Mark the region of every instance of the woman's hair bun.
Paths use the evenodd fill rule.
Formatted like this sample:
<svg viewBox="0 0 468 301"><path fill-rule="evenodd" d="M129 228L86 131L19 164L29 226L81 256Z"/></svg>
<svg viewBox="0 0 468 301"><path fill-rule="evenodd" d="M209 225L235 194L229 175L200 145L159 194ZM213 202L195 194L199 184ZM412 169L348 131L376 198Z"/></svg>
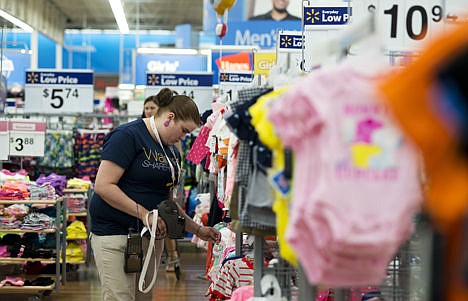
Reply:
<svg viewBox="0 0 468 301"><path fill-rule="evenodd" d="M163 107L168 105L171 103L173 95L173 91L171 89L167 88L164 88L160 90L156 96L156 97L158 101L157 105L160 107Z"/></svg>

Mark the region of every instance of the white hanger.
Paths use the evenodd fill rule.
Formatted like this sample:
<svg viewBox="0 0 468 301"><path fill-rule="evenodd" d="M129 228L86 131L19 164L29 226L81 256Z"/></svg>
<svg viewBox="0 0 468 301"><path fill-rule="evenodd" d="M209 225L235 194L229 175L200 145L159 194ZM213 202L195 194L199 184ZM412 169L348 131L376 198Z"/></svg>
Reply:
<svg viewBox="0 0 468 301"><path fill-rule="evenodd" d="M258 297L250 298L249 301L286 301L286 298L282 297L281 289L279 283L277 279L274 275L270 274L265 274L262 278L260 283L261 287L261 292L263 297Z"/></svg>
<svg viewBox="0 0 468 301"><path fill-rule="evenodd" d="M284 72L281 67L275 66L273 66L270 70L268 79L269 85L270 85L276 90L282 87L290 85L296 82L297 82L297 78L304 74L299 68L291 68Z"/></svg>

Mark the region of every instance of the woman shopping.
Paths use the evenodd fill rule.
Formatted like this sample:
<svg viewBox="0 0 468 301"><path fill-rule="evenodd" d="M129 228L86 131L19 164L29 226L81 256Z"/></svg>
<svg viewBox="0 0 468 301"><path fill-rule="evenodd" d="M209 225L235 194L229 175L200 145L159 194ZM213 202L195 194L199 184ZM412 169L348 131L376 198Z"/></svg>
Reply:
<svg viewBox="0 0 468 301"><path fill-rule="evenodd" d="M164 240L164 248L167 252L168 258L166 269L167 272L176 272L176 265L178 265L178 253L176 241L177 240L166 237ZM156 95L151 95L144 100L144 106L141 118L148 118L152 117L156 113L158 108L157 104L158 100ZM178 141L175 146L176 146L179 152L182 153L181 145Z"/></svg>
<svg viewBox="0 0 468 301"><path fill-rule="evenodd" d="M139 119L117 127L106 138L101 155L102 159L96 178L95 191L90 203L91 230L90 239L102 287L103 301L116 300L122 301L141 300L152 300L152 290L145 294L140 292L138 288L139 273L126 273L128 262L127 241L145 227L151 230L152 237L142 236L143 255L154 249L148 247L155 237L154 252L150 258L145 279L147 284L157 270L163 248L163 238L174 225L165 223L161 216L155 218L157 213L153 211L161 203L172 197L172 188L177 185L180 172L180 156L175 144L182 140L200 124L200 116L195 102L187 96L174 94L172 90L164 88L155 96L157 111L152 117ZM220 233L212 227L199 226L178 206L178 214L185 218L185 230L195 234L202 239L217 243L221 237Z"/></svg>

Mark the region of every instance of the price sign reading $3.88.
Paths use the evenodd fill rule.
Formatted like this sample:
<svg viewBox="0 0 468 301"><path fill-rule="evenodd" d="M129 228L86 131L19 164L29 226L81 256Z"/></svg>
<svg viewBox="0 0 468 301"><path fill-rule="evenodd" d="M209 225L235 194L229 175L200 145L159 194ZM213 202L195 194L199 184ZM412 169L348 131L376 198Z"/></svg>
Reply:
<svg viewBox="0 0 468 301"><path fill-rule="evenodd" d="M8 122L9 134L9 154L17 156L44 156L45 131L46 127L46 122L39 122L19 120L12 120Z"/></svg>

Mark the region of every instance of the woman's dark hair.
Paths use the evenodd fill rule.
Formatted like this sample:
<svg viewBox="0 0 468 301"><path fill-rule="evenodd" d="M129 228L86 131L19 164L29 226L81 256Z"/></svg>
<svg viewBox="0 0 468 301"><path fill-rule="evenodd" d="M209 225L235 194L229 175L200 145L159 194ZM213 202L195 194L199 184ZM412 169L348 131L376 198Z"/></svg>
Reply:
<svg viewBox="0 0 468 301"><path fill-rule="evenodd" d="M159 108L156 114L158 116L165 112L173 112L175 115L175 121L179 120L186 121L190 120L199 125L201 121L199 112L196 104L190 97L183 95L179 95L174 91L168 88L162 88L159 92L155 97L156 101L155 102Z"/></svg>
<svg viewBox="0 0 468 301"><path fill-rule="evenodd" d="M144 105L145 105L149 102L154 102L156 104L158 103L156 97L156 95L152 95L148 97L144 100ZM146 117L145 114L145 110L143 107L143 110L141 118L145 118Z"/></svg>

